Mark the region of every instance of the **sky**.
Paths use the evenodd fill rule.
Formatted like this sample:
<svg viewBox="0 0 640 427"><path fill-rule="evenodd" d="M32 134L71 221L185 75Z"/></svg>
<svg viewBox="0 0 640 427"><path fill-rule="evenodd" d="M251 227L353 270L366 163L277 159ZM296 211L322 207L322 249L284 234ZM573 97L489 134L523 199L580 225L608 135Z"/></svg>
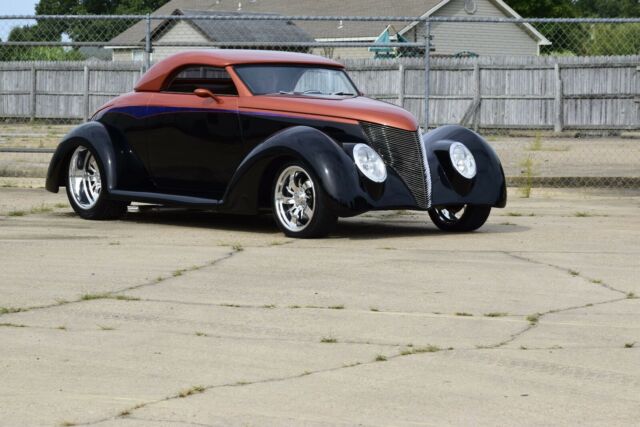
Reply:
<svg viewBox="0 0 640 427"><path fill-rule="evenodd" d="M35 12L35 6L38 0L0 0L0 15L33 15ZM12 28L17 25L24 25L30 22L28 21L4 20L0 20L0 37L2 40L6 40L7 36Z"/></svg>

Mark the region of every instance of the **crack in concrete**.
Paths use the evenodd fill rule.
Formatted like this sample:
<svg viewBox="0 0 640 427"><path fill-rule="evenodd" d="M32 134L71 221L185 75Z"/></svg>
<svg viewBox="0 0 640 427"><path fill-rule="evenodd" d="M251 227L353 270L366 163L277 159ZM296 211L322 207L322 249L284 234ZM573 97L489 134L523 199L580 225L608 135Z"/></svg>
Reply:
<svg viewBox="0 0 640 427"><path fill-rule="evenodd" d="M558 265L536 260L519 255L513 252L506 251L502 251L502 253L510 257L530 263L549 267L565 272L574 276L579 277L584 280L591 284L597 285L605 288L611 291L627 295L627 292L616 288L603 282L596 283L596 279L587 277L578 272L573 271L575 270Z"/></svg>
<svg viewBox="0 0 640 427"><path fill-rule="evenodd" d="M158 284L174 278L176 276L162 276L161 280L157 279L151 282L149 282L103 293L100 293L101 297L97 298L87 298L81 297L74 300L58 300L57 302L53 303L23 307L15 307L3 308L0 312L0 316L16 313L33 311L64 306L96 299L110 299L108 298L118 299L116 294L144 287ZM222 257L198 266L189 268L181 271L195 271L210 267L230 258L242 250L235 249Z"/></svg>

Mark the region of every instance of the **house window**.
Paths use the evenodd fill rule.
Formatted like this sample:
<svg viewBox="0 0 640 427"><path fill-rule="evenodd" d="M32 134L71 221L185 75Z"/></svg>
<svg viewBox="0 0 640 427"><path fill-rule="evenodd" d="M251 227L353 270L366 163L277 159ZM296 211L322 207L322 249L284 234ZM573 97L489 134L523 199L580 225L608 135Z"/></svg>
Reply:
<svg viewBox="0 0 640 427"><path fill-rule="evenodd" d="M166 86L164 91L169 92L191 93L197 89L202 88L210 90L212 93L220 95L238 95L236 87L227 71L223 68L204 66L189 66L178 71Z"/></svg>

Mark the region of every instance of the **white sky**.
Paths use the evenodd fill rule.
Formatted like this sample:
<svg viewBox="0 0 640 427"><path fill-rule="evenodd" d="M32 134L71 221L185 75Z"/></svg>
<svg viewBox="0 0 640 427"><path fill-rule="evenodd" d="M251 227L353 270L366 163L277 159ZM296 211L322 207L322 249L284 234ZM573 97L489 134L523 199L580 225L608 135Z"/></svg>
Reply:
<svg viewBox="0 0 640 427"><path fill-rule="evenodd" d="M0 0L0 15L31 15L35 14L35 6L38 0ZM24 25L30 22L28 21L4 20L0 20L0 38L5 41L9 33L14 26Z"/></svg>

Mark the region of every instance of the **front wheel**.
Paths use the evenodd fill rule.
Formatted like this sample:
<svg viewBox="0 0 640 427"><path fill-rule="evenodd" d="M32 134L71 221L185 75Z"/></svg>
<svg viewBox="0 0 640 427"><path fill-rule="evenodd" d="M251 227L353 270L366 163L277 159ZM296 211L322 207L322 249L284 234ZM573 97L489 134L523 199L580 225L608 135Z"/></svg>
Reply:
<svg viewBox="0 0 640 427"><path fill-rule="evenodd" d="M430 217L434 224L440 229L444 231L461 232L466 232L473 231L481 227L485 223L489 216L491 210L490 206L459 205L455 206L451 206L431 208L428 212Z"/></svg>
<svg viewBox="0 0 640 427"><path fill-rule="evenodd" d="M324 191L313 173L308 170L306 166L299 162L292 162L282 167L278 173L274 182L272 196L274 217L279 227L288 237L301 238L325 237L334 227L337 221L337 217L326 205Z"/></svg>
<svg viewBox="0 0 640 427"><path fill-rule="evenodd" d="M69 201L75 212L82 218L94 220L117 219L126 213L127 203L108 199L105 194L105 190L102 184L103 169L98 159L88 147L81 145L76 148L69 161L66 190Z"/></svg>

